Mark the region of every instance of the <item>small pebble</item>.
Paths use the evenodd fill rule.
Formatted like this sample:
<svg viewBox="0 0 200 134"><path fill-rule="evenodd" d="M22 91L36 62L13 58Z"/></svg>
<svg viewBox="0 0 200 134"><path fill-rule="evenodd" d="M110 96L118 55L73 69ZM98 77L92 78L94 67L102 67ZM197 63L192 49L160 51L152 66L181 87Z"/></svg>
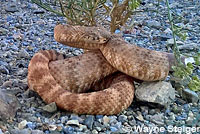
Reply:
<svg viewBox="0 0 200 134"><path fill-rule="evenodd" d="M18 125L19 130L20 129L24 129L26 127L27 123L27 122L28 121L25 120L21 121Z"/></svg>
<svg viewBox="0 0 200 134"><path fill-rule="evenodd" d="M69 122L68 120L66 124L68 125L72 125L79 126L79 121L77 120L69 120Z"/></svg>
<svg viewBox="0 0 200 134"><path fill-rule="evenodd" d="M48 127L50 131L55 131L57 128L57 126L55 125L49 125Z"/></svg>
<svg viewBox="0 0 200 134"><path fill-rule="evenodd" d="M122 123L126 121L127 121L127 116L123 115L121 115L118 117L118 121L122 122Z"/></svg>
<svg viewBox="0 0 200 134"><path fill-rule="evenodd" d="M110 120L110 118L106 116L104 116L103 119L103 124L108 125L108 124Z"/></svg>
<svg viewBox="0 0 200 134"><path fill-rule="evenodd" d="M98 131L96 130L92 130L92 134L98 134Z"/></svg>
<svg viewBox="0 0 200 134"><path fill-rule="evenodd" d="M112 132L117 132L119 130L116 128L111 126L110 129Z"/></svg>
<svg viewBox="0 0 200 134"><path fill-rule="evenodd" d="M93 115L89 115L84 121L84 123L89 129L93 129L92 128L94 121L94 116Z"/></svg>
<svg viewBox="0 0 200 134"><path fill-rule="evenodd" d="M45 107L42 107L43 110L50 113L53 113L57 111L57 107L55 102L53 102L49 104L44 106Z"/></svg>
<svg viewBox="0 0 200 134"><path fill-rule="evenodd" d="M73 134L75 130L73 127L67 126L69 127L65 127L64 129L64 133L69 134Z"/></svg>

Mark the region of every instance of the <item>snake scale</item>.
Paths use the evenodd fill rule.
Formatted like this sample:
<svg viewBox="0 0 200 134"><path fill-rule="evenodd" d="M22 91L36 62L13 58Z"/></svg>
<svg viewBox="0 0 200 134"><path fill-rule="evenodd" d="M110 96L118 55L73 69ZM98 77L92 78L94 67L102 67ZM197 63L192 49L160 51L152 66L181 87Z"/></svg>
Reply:
<svg viewBox="0 0 200 134"><path fill-rule="evenodd" d="M140 80L149 81L163 80L168 76L171 66L175 64L175 59L173 54L164 52L160 52L139 47L138 46L129 44L117 35L112 35L103 28L99 27L91 27L79 26L63 25L59 24L54 29L54 37L56 41L62 44L74 47L92 50L81 55L69 58L64 58L62 54L60 54L53 50L44 50L37 53L32 57L28 67L28 82L29 88L37 92L46 103L56 102L57 106L68 111L80 114L99 114L108 115L117 114L128 107L129 107L132 102L134 95L134 87L132 77Z"/></svg>

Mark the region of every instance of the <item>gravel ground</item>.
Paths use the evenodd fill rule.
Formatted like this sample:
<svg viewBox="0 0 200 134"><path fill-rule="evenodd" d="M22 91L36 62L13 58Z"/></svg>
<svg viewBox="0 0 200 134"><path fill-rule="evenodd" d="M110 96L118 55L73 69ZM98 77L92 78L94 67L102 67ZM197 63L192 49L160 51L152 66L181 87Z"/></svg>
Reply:
<svg viewBox="0 0 200 134"><path fill-rule="evenodd" d="M145 105L139 105L134 101L132 105L126 110L117 115L110 116L96 115L78 115L59 110L58 111L54 105L46 105L37 94L29 90L28 91L27 78L26 80L28 64L32 56L39 50L53 49L63 53L69 56L73 56L81 54L82 50L61 45L56 42L53 37L53 29L58 22L65 23L65 19L45 11L36 5L31 3L30 0L25 1L21 0L0 0L0 71L0 90L4 89L8 92L12 92L16 96L19 101L19 107L13 120L0 121L0 133L13 134L32 134L55 133L71 134L75 133L82 134L88 133L89 134L132 133L138 133L135 126L155 127L164 128L166 134L168 126L174 125L178 127L183 126L182 127L196 128L200 127L200 103L198 99L189 103L178 97L176 97L175 102L165 109L156 108ZM166 7L161 1L160 6L156 7L153 0L145 0L146 4L140 7L138 10L145 10L145 12L138 12L134 17L134 27L130 30L124 29L124 36L127 41L131 42L143 47L160 51L172 51L165 44L169 44L172 37L167 19L167 12ZM185 42L179 41L181 52L189 54L199 51L200 37L200 2L197 0L190 1L184 0L175 0L171 6L177 14L183 16L183 21L175 22L179 25L189 29L187 40ZM196 69L196 74L200 77L200 70ZM193 96L200 94L193 92ZM152 10L158 10L156 12Z"/></svg>

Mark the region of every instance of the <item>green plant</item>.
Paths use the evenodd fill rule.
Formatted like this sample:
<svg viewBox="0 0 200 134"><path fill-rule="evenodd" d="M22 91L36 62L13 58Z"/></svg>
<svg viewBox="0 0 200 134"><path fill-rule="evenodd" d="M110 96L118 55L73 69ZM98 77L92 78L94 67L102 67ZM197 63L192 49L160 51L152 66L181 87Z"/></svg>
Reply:
<svg viewBox="0 0 200 134"><path fill-rule="evenodd" d="M179 87L185 86L183 87L187 87L194 91L200 91L200 80L198 76L197 75L193 75L194 67L199 67L200 59L200 53L198 53L194 56L193 57L195 60L195 64L189 63L186 65L184 65L181 61L181 57L180 52L177 45L176 40L176 36L177 36L183 40L186 40L187 36L186 32L182 28L175 25L174 26L173 19L173 18L171 14L171 9L170 9L168 0L166 0L166 2L168 10L168 17L170 24L172 32L174 42L173 49L175 57L177 62L177 66L174 66L173 69L174 71L173 76L176 77L175 82L180 84L181 86Z"/></svg>
<svg viewBox="0 0 200 134"><path fill-rule="evenodd" d="M119 0L110 0L109 6L107 0L55 0L54 5L58 5L59 9L53 9L51 4L47 3L44 3L40 0L32 0L32 2L49 11L65 17L66 17L68 22L67 23L75 25L80 25L95 26L104 23L108 22L107 23L110 27L111 34L112 33L114 33L116 29L120 28L122 26L126 25L126 24L128 20L131 16L133 12L140 4L140 0L125 0L122 2Z"/></svg>

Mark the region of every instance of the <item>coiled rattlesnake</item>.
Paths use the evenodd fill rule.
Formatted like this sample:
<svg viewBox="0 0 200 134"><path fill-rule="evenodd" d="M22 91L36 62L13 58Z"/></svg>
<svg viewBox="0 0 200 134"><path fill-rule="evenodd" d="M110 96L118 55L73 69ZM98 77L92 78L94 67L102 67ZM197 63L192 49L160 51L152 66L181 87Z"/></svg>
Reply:
<svg viewBox="0 0 200 134"><path fill-rule="evenodd" d="M61 54L59 54L52 50L41 51L35 54L29 63L28 72L28 81L29 87L38 93L46 103L56 102L59 107L80 114L116 114L129 106L133 100L134 92L134 88L131 77L133 77L141 80L150 81L162 80L167 76L171 66L175 64L175 60L173 54L144 49L127 43L120 36L112 35L103 28L78 26L62 25L57 25L54 30L54 34L55 40L63 44L75 47L87 49L94 49L82 55L70 58L64 59ZM90 89L94 89L93 92L85 93ZM118 70L126 74L119 73ZM106 88L105 91L101 89ZM117 72L116 74L112 73Z"/></svg>

